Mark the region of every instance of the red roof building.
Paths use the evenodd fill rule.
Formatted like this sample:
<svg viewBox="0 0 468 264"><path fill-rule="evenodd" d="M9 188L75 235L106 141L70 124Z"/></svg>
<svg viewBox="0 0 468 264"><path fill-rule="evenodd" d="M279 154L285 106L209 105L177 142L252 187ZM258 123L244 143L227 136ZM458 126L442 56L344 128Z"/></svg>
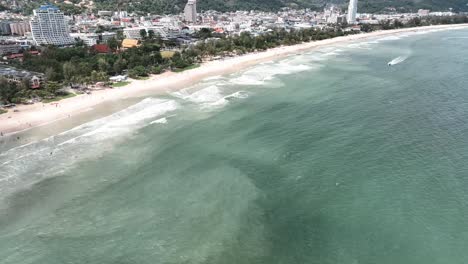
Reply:
<svg viewBox="0 0 468 264"><path fill-rule="evenodd" d="M23 59L24 55L22 54L12 54L6 57L9 59Z"/></svg>
<svg viewBox="0 0 468 264"><path fill-rule="evenodd" d="M112 52L108 45L104 44L97 44L93 46L92 45L92 49L98 53L110 53Z"/></svg>

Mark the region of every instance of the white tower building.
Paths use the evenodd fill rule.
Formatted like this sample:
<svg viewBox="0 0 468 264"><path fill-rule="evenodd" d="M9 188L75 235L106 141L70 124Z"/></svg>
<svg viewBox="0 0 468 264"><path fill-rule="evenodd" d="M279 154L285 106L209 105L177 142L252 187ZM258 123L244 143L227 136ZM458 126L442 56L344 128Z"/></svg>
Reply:
<svg viewBox="0 0 468 264"><path fill-rule="evenodd" d="M31 30L33 38L37 45L49 45L62 46L69 45L74 43L74 39L70 35L67 24L65 20L64 14L55 6L51 5L43 5L38 9L34 11L34 16L30 22Z"/></svg>
<svg viewBox="0 0 468 264"><path fill-rule="evenodd" d="M357 8L358 0L350 0L350 1L348 9L348 15L347 19L348 23L352 24L356 23L357 12Z"/></svg>
<svg viewBox="0 0 468 264"><path fill-rule="evenodd" d="M196 0L188 0L184 10L185 20L188 22L196 23L197 19Z"/></svg>

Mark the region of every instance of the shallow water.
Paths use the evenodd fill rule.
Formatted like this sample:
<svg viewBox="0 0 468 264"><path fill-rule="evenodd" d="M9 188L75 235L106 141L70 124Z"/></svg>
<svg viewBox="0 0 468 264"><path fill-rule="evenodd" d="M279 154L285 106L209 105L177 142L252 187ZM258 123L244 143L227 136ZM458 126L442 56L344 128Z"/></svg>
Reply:
<svg viewBox="0 0 468 264"><path fill-rule="evenodd" d="M468 263L468 215L468 54L467 29L372 39L366 42L347 43L253 67L241 73L213 78L181 91L153 98L146 98L126 109L23 147L5 146L0 156L0 263L271 263ZM405 59L389 68L388 63L400 57Z"/></svg>

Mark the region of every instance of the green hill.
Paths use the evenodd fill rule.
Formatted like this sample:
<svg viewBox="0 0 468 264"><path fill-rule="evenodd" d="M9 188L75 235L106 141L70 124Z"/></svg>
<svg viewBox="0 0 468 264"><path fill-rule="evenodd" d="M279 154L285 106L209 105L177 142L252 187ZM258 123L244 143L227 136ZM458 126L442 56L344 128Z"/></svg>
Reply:
<svg viewBox="0 0 468 264"><path fill-rule="evenodd" d="M347 0L199 0L198 3L199 10L207 10L211 9L221 11L244 10L277 10L284 7L321 9L328 4L336 4L347 7ZM359 0L359 10L363 12L380 12L393 8L405 12L416 11L421 8L436 11L447 11L451 7L455 11L468 11L468 0ZM174 13L183 11L186 0L142 0L138 1L118 0L95 0L97 7L101 9L116 9L119 2L129 10L156 13Z"/></svg>

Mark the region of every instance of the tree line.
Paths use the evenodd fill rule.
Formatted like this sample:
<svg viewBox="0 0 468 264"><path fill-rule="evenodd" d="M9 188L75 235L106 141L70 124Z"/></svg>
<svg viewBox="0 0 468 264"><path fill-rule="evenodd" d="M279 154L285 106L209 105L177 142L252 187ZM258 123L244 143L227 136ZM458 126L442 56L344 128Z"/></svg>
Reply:
<svg viewBox="0 0 468 264"><path fill-rule="evenodd" d="M403 28L409 28L425 26L438 25L455 24L459 24L468 23L468 16L458 15L454 16L438 16L416 17L411 19L405 23L398 19L392 20L381 21L378 25L373 25L365 24L361 25L361 30L364 32L369 32L377 30L389 30Z"/></svg>
<svg viewBox="0 0 468 264"><path fill-rule="evenodd" d="M23 60L14 62L13 66L27 70L43 73L48 81L44 89L30 90L26 81L20 85L12 83L0 87L0 99L7 103L14 102L19 103L25 99L51 97L56 93L60 93L60 89L56 89L57 84L88 84L108 81L110 75L128 74L132 78L146 77L150 74L159 74L167 70L183 70L211 57L220 56L233 56L280 46L330 38L346 34L341 30L322 30L314 29L292 30L273 30L267 33L259 35L244 32L237 36L229 36L215 33L211 30L203 29L204 35L199 33L200 40L194 45L181 47L169 58L163 58L161 54L161 47L174 46L172 41L163 41L157 36L151 33L147 34L142 32L143 40L141 46L130 48L124 51L105 54L99 54L88 47L78 45L73 47L59 48L52 46L42 47L40 56L34 56L25 51ZM121 41L111 40L108 45L118 51Z"/></svg>
<svg viewBox="0 0 468 264"><path fill-rule="evenodd" d="M360 32L343 30L342 26L335 25L323 29L311 28L295 30L291 29L274 29L262 34L253 34L245 31L238 35L219 34L210 29L203 29L193 35L199 40L194 44L187 46L178 46L174 40L165 41L153 32L140 32L143 40L140 46L120 51L121 41L113 38L107 43L115 52L107 54L98 54L93 49L80 45L68 48L42 47L40 56L33 56L25 50L23 61L13 64L18 68L44 73L48 82L45 89L34 90L28 89L28 83L0 85L0 100L7 103L24 101L25 99L50 97L61 93L60 84L88 84L108 81L110 75L128 74L132 78L146 77L150 74L159 74L167 70L179 71L191 67L206 60L218 57L235 56L277 47L327 39ZM367 32L375 30L384 30L405 27L413 27L438 24L449 24L468 23L468 16L455 16L451 17L436 17L414 18L405 24L397 20L379 23L379 25L361 25L361 30ZM177 51L170 57L162 57L160 48L177 47ZM118 34L119 39L123 36Z"/></svg>

